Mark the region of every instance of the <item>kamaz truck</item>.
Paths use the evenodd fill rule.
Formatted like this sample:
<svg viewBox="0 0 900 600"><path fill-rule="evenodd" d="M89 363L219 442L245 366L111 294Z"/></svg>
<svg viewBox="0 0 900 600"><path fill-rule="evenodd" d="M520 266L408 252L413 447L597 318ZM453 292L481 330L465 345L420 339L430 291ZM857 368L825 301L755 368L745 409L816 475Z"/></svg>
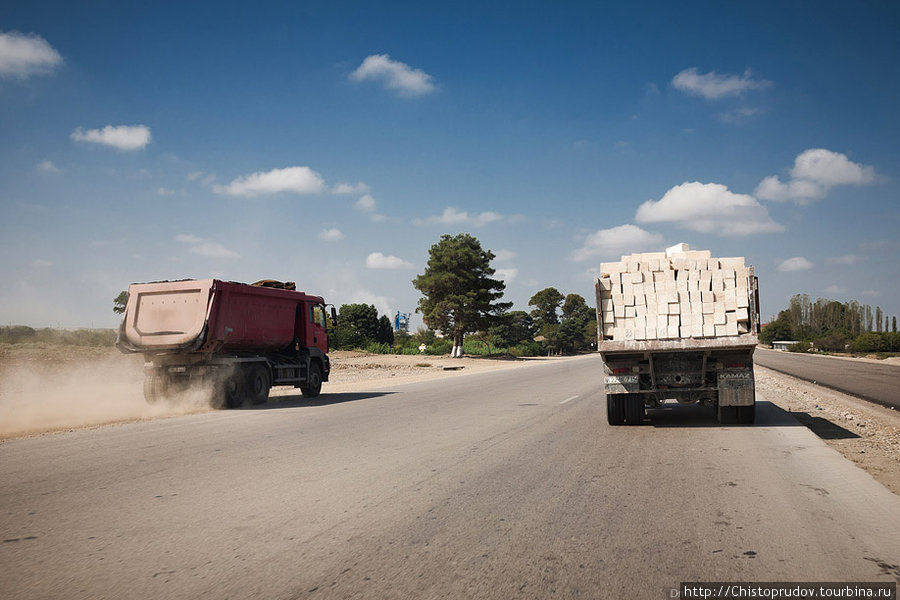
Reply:
<svg viewBox="0 0 900 600"><path fill-rule="evenodd" d="M755 386L753 370L753 353L758 343L759 321L758 283L752 266L745 266L743 257L713 258L710 251L691 251L685 243L660 252L623 256L621 262L601 263L600 276L595 281L598 319L598 350L604 360L608 423L612 425L639 424L645 421L649 409L660 408L666 401L713 406L721 423L751 424L755 418Z"/></svg>

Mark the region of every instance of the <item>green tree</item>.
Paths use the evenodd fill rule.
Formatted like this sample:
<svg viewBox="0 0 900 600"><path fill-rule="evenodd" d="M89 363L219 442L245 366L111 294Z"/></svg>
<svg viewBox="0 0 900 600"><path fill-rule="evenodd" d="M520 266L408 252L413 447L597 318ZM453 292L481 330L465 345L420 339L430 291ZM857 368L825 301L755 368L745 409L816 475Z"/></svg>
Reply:
<svg viewBox="0 0 900 600"><path fill-rule="evenodd" d="M393 325L387 315L383 315L379 318L378 325L378 331L376 341L381 344L386 344L390 345L394 343L395 339Z"/></svg>
<svg viewBox="0 0 900 600"><path fill-rule="evenodd" d="M791 315L789 310L779 312L777 319L767 324L761 330L759 335L760 341L766 344L770 344L774 341L779 340L791 340L795 337L791 323Z"/></svg>
<svg viewBox="0 0 900 600"><path fill-rule="evenodd" d="M531 342L536 333L534 321L532 317L527 312L519 310L520 311L511 311L503 314L497 319L497 323L491 327L488 331L494 343L499 346L510 347L525 342Z"/></svg>
<svg viewBox="0 0 900 600"><path fill-rule="evenodd" d="M556 325L560 323L559 318L558 311L562 305L565 298L555 287L548 287L534 294L529 301L529 306L534 307L531 314L539 328L542 329L548 325Z"/></svg>
<svg viewBox="0 0 900 600"><path fill-rule="evenodd" d="M361 304L345 304L340 306L337 320L338 324L335 333L335 347L343 349L365 348L369 343L377 341L379 334L379 321L377 311L373 305Z"/></svg>
<svg viewBox="0 0 900 600"><path fill-rule="evenodd" d="M125 312L128 299L128 291L121 291L116 297L113 301L113 312L117 314L122 314Z"/></svg>
<svg viewBox="0 0 900 600"><path fill-rule="evenodd" d="M490 251L482 249L480 242L469 234L460 234L453 236L446 234L429 250L429 257L425 272L414 279L412 285L424 295L418 302L417 311L422 313L425 324L432 329L439 329L453 338L453 354L461 356L464 334L488 328L496 317L510 308L512 303L496 302L502 297L505 286L504 282L490 278L495 272L489 262L496 256Z"/></svg>

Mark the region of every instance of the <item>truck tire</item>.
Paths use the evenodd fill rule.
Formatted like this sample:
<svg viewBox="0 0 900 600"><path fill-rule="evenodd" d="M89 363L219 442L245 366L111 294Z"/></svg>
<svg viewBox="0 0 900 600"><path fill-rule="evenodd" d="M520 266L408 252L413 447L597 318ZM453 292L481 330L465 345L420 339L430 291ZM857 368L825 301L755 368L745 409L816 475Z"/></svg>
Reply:
<svg viewBox="0 0 900 600"><path fill-rule="evenodd" d="M607 413L609 425L623 425L625 422L625 406L626 394L607 394L606 398L607 402Z"/></svg>
<svg viewBox="0 0 900 600"><path fill-rule="evenodd" d="M737 412L736 419L737 423L746 425L755 423L755 403L754 405L735 407Z"/></svg>
<svg viewBox="0 0 900 600"><path fill-rule="evenodd" d="M227 408L240 408L243 404L245 400L244 391L245 386L243 373L240 369L236 368L228 371L226 375L219 380L216 386L216 395Z"/></svg>
<svg viewBox="0 0 900 600"><path fill-rule="evenodd" d="M165 396L165 385L164 378L159 375L151 375L149 374L145 376L143 387L143 391L145 400L148 404L156 404L162 400Z"/></svg>
<svg viewBox="0 0 900 600"><path fill-rule="evenodd" d="M624 399L625 403L625 420L628 425L637 425L642 424L645 416L643 397L639 394L627 394Z"/></svg>
<svg viewBox="0 0 900 600"><path fill-rule="evenodd" d="M249 367L244 381L246 394L251 404L256 405L264 404L268 399L271 385L269 379L268 369L263 364L256 364Z"/></svg>
<svg viewBox="0 0 900 600"><path fill-rule="evenodd" d="M306 385L300 388L303 397L309 398L316 397L320 394L322 383L322 370L320 364L317 362L312 362L310 367Z"/></svg>

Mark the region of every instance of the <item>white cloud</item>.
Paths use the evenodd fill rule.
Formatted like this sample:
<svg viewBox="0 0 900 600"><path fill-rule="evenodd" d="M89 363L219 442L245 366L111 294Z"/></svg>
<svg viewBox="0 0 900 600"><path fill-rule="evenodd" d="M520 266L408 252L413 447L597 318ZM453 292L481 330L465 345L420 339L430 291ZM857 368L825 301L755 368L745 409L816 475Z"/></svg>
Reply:
<svg viewBox="0 0 900 600"><path fill-rule="evenodd" d="M173 190L168 188L163 187L159 187L156 191L157 195L164 196L173 196L177 193Z"/></svg>
<svg viewBox="0 0 900 600"><path fill-rule="evenodd" d="M298 194L316 194L325 191L326 187L323 179L318 173L306 166L295 166L263 172L257 172L235 179L225 186L219 185L213 189L217 193L235 196L254 197L259 195L286 192Z"/></svg>
<svg viewBox="0 0 900 600"><path fill-rule="evenodd" d="M770 176L763 179L756 190L756 196L764 200L775 201L793 201L803 206L814 200L824 197L831 188L840 185L866 185L875 182L876 176L873 167L851 162L845 154L819 148L806 150L797 156L790 172L791 179L784 183L776 176Z"/></svg>
<svg viewBox="0 0 900 600"><path fill-rule="evenodd" d="M468 224L476 227L480 227L492 222L503 220L503 215L492 211L488 211L477 214L470 215L467 211L461 211L453 207L447 207L441 215L434 216L423 219L416 219L412 222L417 225L437 224L448 225L455 225Z"/></svg>
<svg viewBox="0 0 900 600"><path fill-rule="evenodd" d="M32 266L40 268L46 268L52 266L54 262L44 259L35 259L31 261Z"/></svg>
<svg viewBox="0 0 900 600"><path fill-rule="evenodd" d="M873 290L869 289L871 290L865 290L861 292L862 297L863 296L870 297L877 297L881 295L881 292L877 290Z"/></svg>
<svg viewBox="0 0 900 600"><path fill-rule="evenodd" d="M736 96L750 90L762 89L771 85L769 81L752 79L750 69L745 70L744 75L722 75L712 72L705 74L699 74L697 68L693 67L682 71L673 78L671 83L675 88L692 95L699 96L711 100L717 100L729 96Z"/></svg>
<svg viewBox="0 0 900 600"><path fill-rule="evenodd" d="M837 285L832 285L824 290L827 294L839 295L847 293L847 288Z"/></svg>
<svg viewBox="0 0 900 600"><path fill-rule="evenodd" d="M386 54L377 54L366 57L359 67L350 74L350 79L354 81L377 80L382 82L387 89L393 90L403 96L420 96L431 92L435 89L432 76L419 69L414 68L404 63L393 60Z"/></svg>
<svg viewBox="0 0 900 600"><path fill-rule="evenodd" d="M0 78L12 78L23 79L32 75L49 73L64 61L61 56L44 38L34 34L23 34L16 32L0 32Z"/></svg>
<svg viewBox="0 0 900 600"><path fill-rule="evenodd" d="M658 201L647 201L638 208L635 219L640 223L672 222L690 230L727 236L740 236L761 233L782 231L783 227L773 221L769 215L768 209L750 195L732 193L725 185L713 183L687 182L672 188Z"/></svg>
<svg viewBox="0 0 900 600"><path fill-rule="evenodd" d="M357 184L339 183L332 188L331 193L338 195L345 195L366 194L371 190L368 185L362 182L355 183Z"/></svg>
<svg viewBox="0 0 900 600"><path fill-rule="evenodd" d="M372 212L376 210L376 202L373 196L369 194L365 194L358 200L353 204L353 208L361 212Z"/></svg>
<svg viewBox="0 0 900 600"><path fill-rule="evenodd" d="M380 252L373 252L368 255L366 261L367 268L374 269L389 269L393 270L400 269L409 269L414 267L413 264L398 257L386 255Z"/></svg>
<svg viewBox="0 0 900 600"><path fill-rule="evenodd" d="M627 224L601 230L587 236L584 246L572 253L571 260L580 261L595 257L606 257L625 252L629 253L662 247L663 241L663 236L657 233L653 233L631 224Z"/></svg>
<svg viewBox="0 0 900 600"><path fill-rule="evenodd" d="M502 269L495 269L495 278L501 280L508 285L514 280L516 279L519 273L519 270L515 268L506 268Z"/></svg>
<svg viewBox="0 0 900 600"><path fill-rule="evenodd" d="M176 241L186 245L189 251L197 255L212 258L238 259L239 255L216 242L212 241L189 234L180 234L175 237Z"/></svg>
<svg viewBox="0 0 900 600"><path fill-rule="evenodd" d="M43 173L52 174L58 174L62 172L59 168L55 166L53 162L49 160L40 163L35 166L35 170Z"/></svg>
<svg viewBox="0 0 900 600"><path fill-rule="evenodd" d="M108 125L101 129L93 129L85 130L80 127L75 129L70 136L73 141L89 142L109 146L125 151L141 150L151 142L151 133L149 127L144 125L126 126L116 126Z"/></svg>
<svg viewBox="0 0 900 600"><path fill-rule="evenodd" d="M332 242L343 240L345 236L339 229L335 228L329 228L321 231L318 236L321 240L325 241Z"/></svg>
<svg viewBox="0 0 900 600"><path fill-rule="evenodd" d="M811 269L815 265L810 261L803 257L793 257L783 261L777 266L777 270L781 272L797 272Z"/></svg>
<svg viewBox="0 0 900 600"><path fill-rule="evenodd" d="M871 183L875 180L874 168L849 161L847 155L820 148L818 149L808 149L796 157L794 168L790 171L793 179L814 181L828 187L839 185L863 185Z"/></svg>

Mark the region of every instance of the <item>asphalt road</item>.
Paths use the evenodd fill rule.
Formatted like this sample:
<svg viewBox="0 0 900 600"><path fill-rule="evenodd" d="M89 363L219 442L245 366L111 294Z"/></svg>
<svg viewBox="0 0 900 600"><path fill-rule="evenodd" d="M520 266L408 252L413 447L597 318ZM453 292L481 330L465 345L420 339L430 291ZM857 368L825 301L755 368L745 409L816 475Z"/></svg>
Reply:
<svg viewBox="0 0 900 600"><path fill-rule="evenodd" d="M900 409L900 366L888 363L882 364L859 360L850 360L842 358L819 355L810 355L777 351L758 348L753 355L756 364L878 403L886 406Z"/></svg>
<svg viewBox="0 0 900 600"><path fill-rule="evenodd" d="M310 403L299 398L255 409L224 411L0 443L0 596L4 598L232 598L668 598L681 581L900 581L900 499L830 448L781 410L760 396L757 427L722 427L708 410L677 406L657 412L652 425L612 428L606 425L598 356L512 370L468 375L365 394L334 394Z"/></svg>

